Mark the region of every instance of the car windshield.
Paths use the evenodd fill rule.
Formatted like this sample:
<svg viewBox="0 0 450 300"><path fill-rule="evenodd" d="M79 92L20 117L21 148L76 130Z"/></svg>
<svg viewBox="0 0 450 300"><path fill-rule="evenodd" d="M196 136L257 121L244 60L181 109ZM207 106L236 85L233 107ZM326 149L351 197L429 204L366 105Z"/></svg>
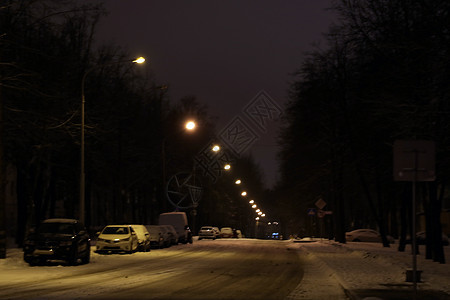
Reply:
<svg viewBox="0 0 450 300"><path fill-rule="evenodd" d="M38 233L50 233L55 234L53 233L64 234L73 234L74 232L72 224L62 223L42 223L38 230Z"/></svg>
<svg viewBox="0 0 450 300"><path fill-rule="evenodd" d="M102 234L128 234L129 232L128 227L107 227L103 230Z"/></svg>

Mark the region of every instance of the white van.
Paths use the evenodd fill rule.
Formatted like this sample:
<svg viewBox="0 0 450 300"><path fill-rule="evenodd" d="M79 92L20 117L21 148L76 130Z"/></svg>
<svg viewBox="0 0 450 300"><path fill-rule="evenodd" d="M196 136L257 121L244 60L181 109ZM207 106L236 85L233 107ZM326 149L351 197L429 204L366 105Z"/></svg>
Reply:
<svg viewBox="0 0 450 300"><path fill-rule="evenodd" d="M192 243L192 235L188 226L187 216L185 212L170 212L168 213L164 213L160 214L159 219L159 225L172 225L175 229L177 233L178 237L178 242L186 244L187 242Z"/></svg>

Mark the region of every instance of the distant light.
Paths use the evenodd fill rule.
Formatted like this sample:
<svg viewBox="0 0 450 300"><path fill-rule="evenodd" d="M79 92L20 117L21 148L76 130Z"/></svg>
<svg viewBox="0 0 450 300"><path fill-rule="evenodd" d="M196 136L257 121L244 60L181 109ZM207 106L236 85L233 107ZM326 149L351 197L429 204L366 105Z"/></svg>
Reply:
<svg viewBox="0 0 450 300"><path fill-rule="evenodd" d="M261 218L257 217L256 216L255 220L259 220Z"/></svg>
<svg viewBox="0 0 450 300"><path fill-rule="evenodd" d="M235 182L235 184L239 185L240 183L241 185L241 180L239 179L238 178Z"/></svg>
<svg viewBox="0 0 450 300"><path fill-rule="evenodd" d="M260 216L262 217L265 217L266 215L264 213Z"/></svg>
<svg viewBox="0 0 450 300"><path fill-rule="evenodd" d="M132 61L139 64L141 64L145 62L145 58L143 57L139 57L136 59Z"/></svg>
<svg viewBox="0 0 450 300"><path fill-rule="evenodd" d="M256 211L257 213L260 212L260 209L257 209Z"/></svg>
<svg viewBox="0 0 450 300"><path fill-rule="evenodd" d="M231 165L227 164L224 166L225 171L226 170L230 170L231 169Z"/></svg>
<svg viewBox="0 0 450 300"><path fill-rule="evenodd" d="M253 200L250 200L249 203L252 204L256 201Z"/></svg>
<svg viewBox="0 0 450 300"><path fill-rule="evenodd" d="M212 149L212 151L217 152L220 150L220 146L218 145L214 145Z"/></svg>
<svg viewBox="0 0 450 300"><path fill-rule="evenodd" d="M258 211L258 215L262 216L260 215L264 214L260 211L259 213Z"/></svg>
<svg viewBox="0 0 450 300"><path fill-rule="evenodd" d="M253 203L252 208L256 208L257 206L258 205L254 204Z"/></svg>
<svg viewBox="0 0 450 300"><path fill-rule="evenodd" d="M241 194L242 196L246 196L247 194L246 190L245 192L244 190Z"/></svg>
<svg viewBox="0 0 450 300"><path fill-rule="evenodd" d="M188 121L185 125L185 127L186 129L191 131L195 129L196 125L195 122L191 121Z"/></svg>

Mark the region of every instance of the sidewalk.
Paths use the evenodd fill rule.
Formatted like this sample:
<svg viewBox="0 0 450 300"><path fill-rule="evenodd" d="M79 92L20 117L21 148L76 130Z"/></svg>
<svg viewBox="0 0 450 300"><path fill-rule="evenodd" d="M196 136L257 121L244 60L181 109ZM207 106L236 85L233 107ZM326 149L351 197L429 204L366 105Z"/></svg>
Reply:
<svg viewBox="0 0 450 300"><path fill-rule="evenodd" d="M321 285L333 281L338 283L349 299L413 299L413 286L411 282L406 282L406 270L412 268L412 257L410 245L405 252L397 252L398 243L393 245L389 248L385 248L379 243L353 243L341 244L331 241L323 240L303 243L292 243L292 247L306 253L311 259L317 270L322 270L322 279L316 278L316 291L321 291ZM417 257L417 269L422 271L421 282L417 284L417 290L416 299L450 300L450 246L443 247L446 254L447 264L441 264L425 259L425 246L419 246L420 253ZM291 299L308 299L303 297L295 297L293 292ZM304 280L308 280L308 272L305 272ZM332 299L344 299L341 295ZM324 279L324 275L330 277ZM302 284L297 288L301 289Z"/></svg>

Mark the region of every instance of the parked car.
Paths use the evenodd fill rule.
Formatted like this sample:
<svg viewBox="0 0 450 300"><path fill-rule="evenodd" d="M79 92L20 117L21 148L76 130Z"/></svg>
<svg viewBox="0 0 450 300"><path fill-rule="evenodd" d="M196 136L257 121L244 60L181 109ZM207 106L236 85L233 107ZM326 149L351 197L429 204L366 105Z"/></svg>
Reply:
<svg viewBox="0 0 450 300"><path fill-rule="evenodd" d="M168 237L168 238L170 242L169 246L172 245L177 245L178 243L178 238L177 233L175 229L172 225L158 225L162 227L163 227L165 232L167 233Z"/></svg>
<svg viewBox="0 0 450 300"><path fill-rule="evenodd" d="M166 226L168 225L159 225L160 229L162 233L163 239L163 246L166 247L170 247L172 244L172 238L173 236L169 229Z"/></svg>
<svg viewBox="0 0 450 300"><path fill-rule="evenodd" d="M150 251L151 247L150 242L150 234L147 229L144 225L131 225L131 226L134 230L136 233L138 240L138 251L146 252Z"/></svg>
<svg viewBox="0 0 450 300"><path fill-rule="evenodd" d="M425 245L426 243L426 231L421 231L417 233L416 234L416 243L419 245ZM443 232L442 235L442 243L444 246L448 246L449 244L449 239ZM411 240L409 235L406 239L406 243L409 244L411 243Z"/></svg>
<svg viewBox="0 0 450 300"><path fill-rule="evenodd" d="M64 260L73 265L77 264L79 258L84 265L90 262L90 237L84 225L77 220L73 219L46 219L34 230L26 237L23 248L24 254L24 260L31 265L43 263L49 260Z"/></svg>
<svg viewBox="0 0 450 300"><path fill-rule="evenodd" d="M346 239L349 242L382 242L382 239L380 234L378 231L370 229L359 229L348 232L345 233ZM395 242L392 236L387 236L387 238L390 243L394 243Z"/></svg>
<svg viewBox="0 0 450 300"><path fill-rule="evenodd" d="M164 240L163 233L160 226L158 225L146 225L146 227L150 234L150 244L152 248L163 248L164 246Z"/></svg>
<svg viewBox="0 0 450 300"><path fill-rule="evenodd" d="M426 244L426 233L425 231L421 231L416 234L417 242L418 244L422 244L422 245ZM445 246L449 245L449 239L443 232L442 234L442 244Z"/></svg>
<svg viewBox="0 0 450 300"><path fill-rule="evenodd" d="M177 233L179 243L184 243L184 244L188 243L192 243L192 234L189 228L186 213L184 212L169 212L160 214L159 219L159 225L172 225L175 229Z"/></svg>
<svg viewBox="0 0 450 300"><path fill-rule="evenodd" d="M233 229L230 227L222 227L220 233L221 238L232 238L233 236Z"/></svg>
<svg viewBox="0 0 450 300"><path fill-rule="evenodd" d="M212 226L202 226L199 231L198 235L198 239L200 240L204 238L207 238L215 240L217 235L216 236L216 231L214 230Z"/></svg>
<svg viewBox="0 0 450 300"><path fill-rule="evenodd" d="M216 233L216 238L220 238L221 237L220 234L220 229L217 227L212 227L213 229Z"/></svg>
<svg viewBox="0 0 450 300"><path fill-rule="evenodd" d="M115 252L121 252L132 253L137 251L139 243L137 235L135 231L131 225L107 225L98 235L96 246L96 250L98 253Z"/></svg>

